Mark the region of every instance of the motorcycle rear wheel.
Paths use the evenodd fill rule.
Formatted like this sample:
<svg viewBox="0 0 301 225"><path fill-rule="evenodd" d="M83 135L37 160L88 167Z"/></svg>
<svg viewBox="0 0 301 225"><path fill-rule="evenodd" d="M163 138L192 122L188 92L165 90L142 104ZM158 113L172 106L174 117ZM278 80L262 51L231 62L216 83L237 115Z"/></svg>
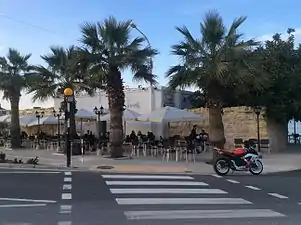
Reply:
<svg viewBox="0 0 301 225"><path fill-rule="evenodd" d="M222 157L218 158L215 162L213 168L214 166L214 170L218 175L223 176L227 175L229 173L230 169L229 161L228 159L224 157ZM222 170L222 166L223 168L225 170Z"/></svg>
<svg viewBox="0 0 301 225"><path fill-rule="evenodd" d="M259 160L254 161L256 162L252 162L251 167L249 169L250 173L254 175L260 175L263 171L263 163ZM255 165L257 169L258 170L254 170L254 166L253 168L254 163Z"/></svg>

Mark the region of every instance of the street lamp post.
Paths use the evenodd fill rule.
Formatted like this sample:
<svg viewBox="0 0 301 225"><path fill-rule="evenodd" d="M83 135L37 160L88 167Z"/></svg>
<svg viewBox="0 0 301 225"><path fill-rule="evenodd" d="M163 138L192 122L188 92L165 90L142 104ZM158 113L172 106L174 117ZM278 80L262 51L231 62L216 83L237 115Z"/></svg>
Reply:
<svg viewBox="0 0 301 225"><path fill-rule="evenodd" d="M137 27L137 25L132 22L130 25L130 26L138 32L144 37L148 44L148 48L151 48L151 45L149 40L145 34ZM154 103L153 90L154 84L151 84L151 110L155 109L154 108ZM147 71L151 74L153 74L153 62L152 57L149 57L149 69L148 67L149 71Z"/></svg>
<svg viewBox="0 0 301 225"><path fill-rule="evenodd" d="M129 25L138 32L144 37L148 44L149 49L151 46L150 42L146 35L138 28L136 24L132 23ZM149 63L149 68L151 73L152 73L153 67L153 62L151 57L150 56Z"/></svg>
<svg viewBox="0 0 301 225"><path fill-rule="evenodd" d="M294 144L297 144L297 139L299 135L297 134L296 127L296 121L294 118L293 123L293 132Z"/></svg>
<svg viewBox="0 0 301 225"><path fill-rule="evenodd" d="M71 103L74 102L73 90L70 88L66 88L64 91L64 100L66 105L65 110L65 115L66 133L66 141L65 146L67 162L67 167L70 167L71 165L71 152L70 133L70 114L72 113L71 110Z"/></svg>
<svg viewBox="0 0 301 225"><path fill-rule="evenodd" d="M36 110L35 115L37 119L38 124L37 139L37 144L36 149L39 149L40 147L40 132L41 134L40 127L40 119L44 116L44 112L42 110L41 112L37 111Z"/></svg>
<svg viewBox="0 0 301 225"><path fill-rule="evenodd" d="M257 127L257 140L258 152L260 152L260 123L259 118L261 111L261 107L257 106L254 108L255 115L256 113Z"/></svg>
<svg viewBox="0 0 301 225"><path fill-rule="evenodd" d="M53 112L54 117L58 118L57 119L57 130L58 144L57 151L60 151L61 150L60 135L60 118L62 114L62 112L61 107L58 112L54 109Z"/></svg>
<svg viewBox="0 0 301 225"><path fill-rule="evenodd" d="M100 144L101 132L101 125L100 116L103 115L104 111L104 109L102 105L100 108L97 108L95 105L95 108L93 110L94 112L97 116L97 129L99 142Z"/></svg>

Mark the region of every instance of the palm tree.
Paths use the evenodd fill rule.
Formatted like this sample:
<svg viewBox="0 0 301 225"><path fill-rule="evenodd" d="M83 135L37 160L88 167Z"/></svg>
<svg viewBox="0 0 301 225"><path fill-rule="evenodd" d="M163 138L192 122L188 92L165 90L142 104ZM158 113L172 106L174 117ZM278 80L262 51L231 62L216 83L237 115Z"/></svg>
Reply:
<svg viewBox="0 0 301 225"><path fill-rule="evenodd" d="M246 19L246 17L240 17L234 20L227 31L222 18L216 11L209 11L206 15L204 21L200 24L201 38L194 38L186 26L176 28L183 36L184 40L177 44L172 46L172 54L181 58L181 64L172 67L167 71L166 76L170 78L169 84L172 88L190 86L195 86L201 90L206 94L207 107L209 108L209 130L210 140L212 144L223 149L225 142L224 128L222 118L223 96L227 91L227 87L231 87L232 91L240 87L247 82L251 82L253 78L252 67L249 62L251 49L258 44L252 40L244 41L241 40L242 34L237 31Z"/></svg>
<svg viewBox="0 0 301 225"><path fill-rule="evenodd" d="M138 81L143 80L154 85L156 76L153 75L150 70L149 59L157 54L157 51L148 46L143 48L143 44L146 40L142 37L131 38L132 24L130 20L118 22L115 18L110 17L101 22L93 23L86 23L81 27L82 37L81 41L84 45L86 54L85 58L89 60L90 64L90 72L101 85L100 88L104 88L106 90L108 98L110 115L110 133L111 157L115 158L122 157L123 152L122 148L123 136L123 126L122 119L125 99L122 73L124 70L129 68L133 73L133 80Z"/></svg>
<svg viewBox="0 0 301 225"><path fill-rule="evenodd" d="M87 92L92 95L93 91L87 84L89 79L88 75L85 71L84 67L80 63L80 53L79 49L73 46L68 47L70 48L65 49L62 47L51 47L50 50L51 50L50 54L42 56L41 57L47 65L47 67L41 66L36 66L35 73L30 76L28 93L33 93L33 100L45 100L49 98L57 96L59 94L63 94L63 90L66 88L71 88L75 91L83 91ZM74 100L71 104L70 111L74 113L70 113L70 128L71 138L76 137L75 115L76 109L76 101ZM63 100L62 102L61 107L66 107Z"/></svg>
<svg viewBox="0 0 301 225"><path fill-rule="evenodd" d="M9 48L8 53L6 57L0 57L0 90L4 92L4 99L10 100L11 108L11 123L10 127L11 141L11 148L17 148L21 147L20 131L19 110L19 104L22 90L26 89L28 76L31 72L33 68L28 62L28 61L32 54L23 55L15 49Z"/></svg>

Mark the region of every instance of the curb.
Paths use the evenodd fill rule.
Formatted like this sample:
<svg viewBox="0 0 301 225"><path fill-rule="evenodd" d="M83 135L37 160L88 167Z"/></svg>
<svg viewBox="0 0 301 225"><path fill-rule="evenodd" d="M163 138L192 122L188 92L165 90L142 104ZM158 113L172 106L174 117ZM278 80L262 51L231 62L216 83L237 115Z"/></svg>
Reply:
<svg viewBox="0 0 301 225"><path fill-rule="evenodd" d="M183 174L190 175L214 175L215 173L213 170L211 171L198 172L190 170L187 168L182 171L164 171L162 168L162 172L160 171L139 170L138 169L134 170L124 170L116 168L114 165L106 164L108 165L102 165L86 167L73 167L69 168L62 165L46 165L41 164L34 167L30 164L12 164L0 163L0 169L4 169L25 170L34 170L57 171L66 171L83 172L87 172L110 173L133 174L180 174L185 175ZM293 169L284 170L278 171L263 171L262 175L271 175L281 173L293 172L297 171L301 171L301 169L295 168ZM252 175L244 171L243 175L250 176ZM241 175L234 172L234 174L230 174L227 176L235 176L235 174ZM108 167L104 169L97 167Z"/></svg>

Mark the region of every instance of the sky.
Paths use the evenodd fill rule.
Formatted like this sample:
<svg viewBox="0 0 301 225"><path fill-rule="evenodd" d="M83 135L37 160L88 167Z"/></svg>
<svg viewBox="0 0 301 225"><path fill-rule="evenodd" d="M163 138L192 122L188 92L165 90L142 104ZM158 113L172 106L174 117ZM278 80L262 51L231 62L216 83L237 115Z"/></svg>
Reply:
<svg viewBox="0 0 301 225"><path fill-rule="evenodd" d="M240 30L244 35L244 39L255 38L259 40L268 40L275 32L285 33L288 28L295 28L297 41L301 40L301 16L300 12L301 1L293 0L288 1L278 0L266 0L262 1L256 0L164 0L87 0L83 1L69 0L0 0L0 55L5 56L9 47L17 48L22 54L33 53L29 63L38 64L43 63L40 56L49 52L49 47L55 45L63 46L78 45L81 36L79 26L85 22L98 22L109 16L113 16L120 20L131 19L147 36L153 48L157 49L160 53L154 60L154 73L158 75L160 84L164 85L169 81L163 76L169 67L176 64L178 59L170 54L170 46L181 41L181 35L175 30L176 26L186 25L195 37L199 35L200 22L204 19L205 13L211 10L218 10L228 27L234 19L240 16L248 16L247 20L242 26ZM35 106L48 107L52 106L52 101L38 102L33 103L30 95L24 93L21 98L20 107L22 109ZM123 76L127 83L133 86L130 73ZM10 104L6 101L0 99L2 107L10 108ZM132 36L139 36L137 32L133 31Z"/></svg>

